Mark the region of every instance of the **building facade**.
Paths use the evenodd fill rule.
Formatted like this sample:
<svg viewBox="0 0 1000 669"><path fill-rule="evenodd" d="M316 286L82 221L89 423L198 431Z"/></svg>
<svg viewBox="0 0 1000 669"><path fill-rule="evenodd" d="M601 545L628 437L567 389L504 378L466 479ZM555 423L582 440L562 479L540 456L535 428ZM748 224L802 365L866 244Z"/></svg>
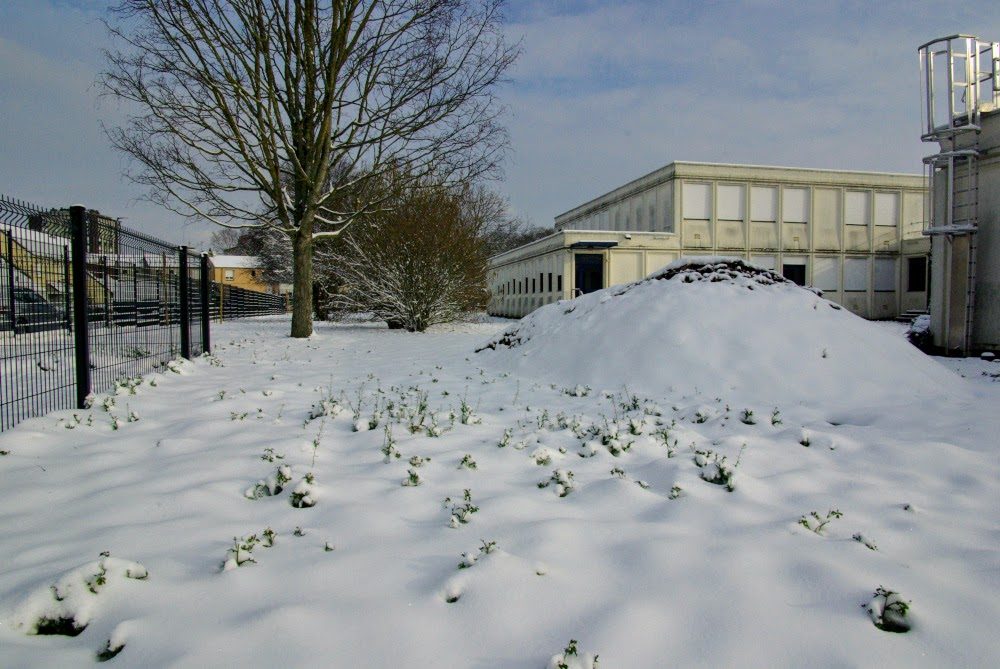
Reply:
<svg viewBox="0 0 1000 669"><path fill-rule="evenodd" d="M921 175L685 162L674 162L555 217L557 233L492 258L490 280L492 292L489 313L518 318L545 304L614 285L637 280L682 256L736 256L776 270L798 283L818 287L830 299L867 318L892 318L904 312L922 312L927 306L929 241L923 234L926 179Z"/></svg>
<svg viewBox="0 0 1000 669"><path fill-rule="evenodd" d="M280 284L264 281L264 270L258 258L253 256L235 255L212 255L209 260L211 266L212 280L225 286L232 286L258 292L280 294Z"/></svg>

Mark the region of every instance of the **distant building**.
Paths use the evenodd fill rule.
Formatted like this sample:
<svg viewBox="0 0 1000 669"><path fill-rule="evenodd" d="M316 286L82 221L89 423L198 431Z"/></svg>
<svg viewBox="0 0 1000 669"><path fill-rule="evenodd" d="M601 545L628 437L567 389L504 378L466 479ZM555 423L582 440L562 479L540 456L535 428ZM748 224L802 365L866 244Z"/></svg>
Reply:
<svg viewBox="0 0 1000 669"><path fill-rule="evenodd" d="M211 268L212 280L224 286L231 286L264 293L281 294L279 282L267 282L264 278L264 269L259 259L255 256L237 255L213 255L208 258Z"/></svg>
<svg viewBox="0 0 1000 669"><path fill-rule="evenodd" d="M688 162L674 162L555 217L557 233L491 258L489 313L518 318L547 303L639 279L682 256L735 256L775 270L798 283L822 289L825 296L866 318L881 319L926 310L929 240L923 236L926 181L922 175Z"/></svg>

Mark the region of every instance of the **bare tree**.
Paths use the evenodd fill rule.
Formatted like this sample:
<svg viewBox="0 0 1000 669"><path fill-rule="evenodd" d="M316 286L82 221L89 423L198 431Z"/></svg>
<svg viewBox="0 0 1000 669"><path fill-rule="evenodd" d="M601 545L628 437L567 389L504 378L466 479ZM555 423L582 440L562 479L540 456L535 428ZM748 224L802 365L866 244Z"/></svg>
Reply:
<svg viewBox="0 0 1000 669"><path fill-rule="evenodd" d="M423 184L393 193L391 209L356 223L329 251L321 250L316 263L335 287L330 292L334 307L342 310L368 312L392 326L421 332L431 325L453 321L466 312L484 307L489 296L486 278L488 259L487 245L481 234L483 221L475 216L468 190L457 191L441 186L432 187Z"/></svg>
<svg viewBox="0 0 1000 669"><path fill-rule="evenodd" d="M135 160L128 176L148 188L151 199L185 216L201 217L225 226L268 225L288 236L292 245L294 282L292 337L312 334L312 252L315 239L340 235L356 218L384 209L384 202L364 195L381 191L364 188L364 181L381 178L389 169L419 181L432 174L437 182L453 182L496 173L507 142L494 92L520 48L505 41L502 30L502 0L121 0L114 10L118 20L109 26L120 47L108 53L109 67L102 80L106 91L138 110L123 126L107 130L112 143ZM336 165L342 178L329 178Z"/></svg>

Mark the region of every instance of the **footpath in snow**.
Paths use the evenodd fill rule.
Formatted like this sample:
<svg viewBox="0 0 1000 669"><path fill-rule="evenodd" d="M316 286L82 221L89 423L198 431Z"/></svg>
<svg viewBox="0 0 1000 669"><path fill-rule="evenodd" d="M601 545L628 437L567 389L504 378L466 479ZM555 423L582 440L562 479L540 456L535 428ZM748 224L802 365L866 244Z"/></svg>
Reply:
<svg viewBox="0 0 1000 669"><path fill-rule="evenodd" d="M664 666L994 666L1000 650L993 628L1000 617L1000 464L999 363L926 359L892 331L855 318L808 291L744 274L686 281L682 272L541 309L519 324L486 321L415 335L371 325L319 324L312 340L290 340L282 318L227 323L216 330L214 355L123 383L116 393L97 397L93 408L35 418L0 436L0 527L0 667L85 666L103 659L116 666L575 667Z"/></svg>

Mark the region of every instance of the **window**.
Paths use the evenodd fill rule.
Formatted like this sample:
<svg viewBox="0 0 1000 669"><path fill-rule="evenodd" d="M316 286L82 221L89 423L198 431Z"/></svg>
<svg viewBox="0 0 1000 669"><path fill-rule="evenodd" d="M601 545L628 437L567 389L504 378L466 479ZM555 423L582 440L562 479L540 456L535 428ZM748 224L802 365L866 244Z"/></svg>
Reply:
<svg viewBox="0 0 1000 669"><path fill-rule="evenodd" d="M703 183L685 183L682 185L683 219L700 220L709 220L711 217L712 199L711 184Z"/></svg>
<svg viewBox="0 0 1000 669"><path fill-rule="evenodd" d="M229 281L234 280L235 274L235 270L231 269L224 269L224 280Z"/></svg>
<svg viewBox="0 0 1000 669"><path fill-rule="evenodd" d="M827 257L815 257L813 265L813 285L817 288L824 291L835 291L839 290L839 259Z"/></svg>
<svg viewBox="0 0 1000 669"><path fill-rule="evenodd" d="M540 272L539 275L538 284L539 288L539 292L544 292L544 273Z"/></svg>
<svg viewBox="0 0 1000 669"><path fill-rule="evenodd" d="M532 294L536 293L536 285L535 280L533 277L531 280L531 290Z"/></svg>
<svg viewBox="0 0 1000 669"><path fill-rule="evenodd" d="M751 205L751 220L763 222L773 222L777 220L777 215L778 191L776 187L763 187L753 186L750 191Z"/></svg>
<svg viewBox="0 0 1000 669"><path fill-rule="evenodd" d="M776 265L776 258L772 255L754 255L751 260L753 264L767 269L774 270Z"/></svg>
<svg viewBox="0 0 1000 669"><path fill-rule="evenodd" d="M899 193L876 193L874 198L875 206L875 225L890 226L896 226L899 215Z"/></svg>
<svg viewBox="0 0 1000 669"><path fill-rule="evenodd" d="M848 225L868 225L871 211L870 193L858 191L847 191L845 194L845 223Z"/></svg>
<svg viewBox="0 0 1000 669"><path fill-rule="evenodd" d="M784 188L783 193L782 216L785 223L807 223L809 220L809 190L806 188Z"/></svg>
<svg viewBox="0 0 1000 669"><path fill-rule="evenodd" d="M907 259L907 292L922 292L926 291L927 279L927 259L924 257L911 257Z"/></svg>
<svg viewBox="0 0 1000 669"><path fill-rule="evenodd" d="M552 292L553 288L553 275L550 271L548 274L548 292Z"/></svg>
<svg viewBox="0 0 1000 669"><path fill-rule="evenodd" d="M557 291L561 293L563 290L562 275L558 275L557 278Z"/></svg>
<svg viewBox="0 0 1000 669"><path fill-rule="evenodd" d="M848 258L844 260L844 291L868 291L869 277L868 260L865 258Z"/></svg>
<svg viewBox="0 0 1000 669"><path fill-rule="evenodd" d="M874 290L880 292L893 292L896 288L896 262L894 258L876 258L874 262Z"/></svg>
<svg viewBox="0 0 1000 669"><path fill-rule="evenodd" d="M804 286L806 282L806 265L797 263L784 263L782 267L782 273L784 277L789 279L799 286Z"/></svg>
<svg viewBox="0 0 1000 669"><path fill-rule="evenodd" d="M717 191L717 216L718 220L732 221L743 221L745 217L745 209L744 186L740 185L719 185Z"/></svg>

